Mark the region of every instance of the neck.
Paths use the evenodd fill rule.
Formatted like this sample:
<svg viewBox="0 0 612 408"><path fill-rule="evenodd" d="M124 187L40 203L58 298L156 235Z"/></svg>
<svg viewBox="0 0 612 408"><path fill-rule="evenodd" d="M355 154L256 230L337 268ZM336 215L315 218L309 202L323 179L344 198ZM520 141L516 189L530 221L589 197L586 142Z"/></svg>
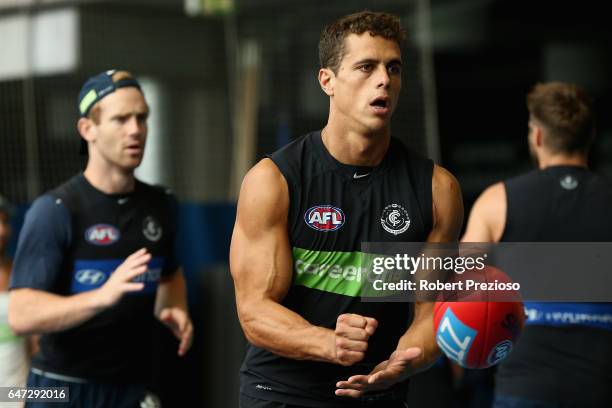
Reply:
<svg viewBox="0 0 612 408"><path fill-rule="evenodd" d="M117 168L103 169L99 166L95 166L90 163L89 162L84 172L85 177L90 184L97 189L107 194L115 194L128 193L134 191L135 181L133 171L125 171Z"/></svg>
<svg viewBox="0 0 612 408"><path fill-rule="evenodd" d="M390 141L390 132L388 126L377 132L368 134L346 129L342 126L335 125L330 120L322 132L322 140L325 147L332 156L341 163L350 165L361 166L368 166L373 167L378 165L383 159L388 149Z"/></svg>
<svg viewBox="0 0 612 408"><path fill-rule="evenodd" d="M578 153L574 154L565 154L545 155L539 158L539 168L544 169L548 167L557 166L572 166L583 167L588 168L588 163L587 156L582 153Z"/></svg>

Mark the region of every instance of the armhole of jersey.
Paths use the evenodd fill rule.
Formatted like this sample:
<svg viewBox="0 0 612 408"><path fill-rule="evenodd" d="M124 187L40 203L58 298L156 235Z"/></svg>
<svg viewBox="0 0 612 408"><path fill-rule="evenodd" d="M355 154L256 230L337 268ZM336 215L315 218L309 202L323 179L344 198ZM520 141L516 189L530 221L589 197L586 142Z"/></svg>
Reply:
<svg viewBox="0 0 612 408"><path fill-rule="evenodd" d="M287 231L292 248L294 244L291 237L294 235L291 232L295 230L296 224L294 224L300 220L296 213L297 212L296 205L299 205L299 197L294 196L299 192L299 189L294 187L294 175L290 166L284 158L275 153L270 155L264 156L270 159L276 166L279 170L287 183L289 204L287 216Z"/></svg>

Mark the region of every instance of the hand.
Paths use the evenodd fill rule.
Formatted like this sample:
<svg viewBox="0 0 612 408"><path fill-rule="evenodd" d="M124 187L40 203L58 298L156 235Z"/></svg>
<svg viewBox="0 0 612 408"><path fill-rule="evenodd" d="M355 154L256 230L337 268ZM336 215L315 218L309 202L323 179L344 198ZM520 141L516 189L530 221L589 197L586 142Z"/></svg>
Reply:
<svg viewBox="0 0 612 408"><path fill-rule="evenodd" d="M392 353L389 359L380 364L368 375L356 375L351 377L347 380L337 382L335 394L339 396L344 396L357 398L369 391L381 390L386 389L398 382L402 381L410 362L422 354L422 350L417 347L412 347L404 350L397 350Z"/></svg>
<svg viewBox="0 0 612 408"><path fill-rule="evenodd" d="M144 288L144 283L140 282L132 282L132 279L145 273L148 268L148 263L151 259L151 255L145 247L128 256L125 260L110 276L104 285L98 289L96 293L99 305L103 308L107 308L112 306L118 302L126 293L139 291Z"/></svg>
<svg viewBox="0 0 612 408"><path fill-rule="evenodd" d="M335 357L336 363L345 366L349 366L363 359L368 346L368 340L374 333L378 324L374 318L366 317L355 314L343 314L338 317L335 330Z"/></svg>
<svg viewBox="0 0 612 408"><path fill-rule="evenodd" d="M180 342L178 350L178 356L184 356L191 347L193 338L193 326L190 318L185 310L177 307L169 307L161 310L158 317L160 321L166 325Z"/></svg>

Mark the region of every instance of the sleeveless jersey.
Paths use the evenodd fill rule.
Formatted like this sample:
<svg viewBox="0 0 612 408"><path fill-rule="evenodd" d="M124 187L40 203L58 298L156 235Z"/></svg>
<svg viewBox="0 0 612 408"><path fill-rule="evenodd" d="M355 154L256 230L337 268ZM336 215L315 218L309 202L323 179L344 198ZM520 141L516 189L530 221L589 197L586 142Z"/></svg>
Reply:
<svg viewBox="0 0 612 408"><path fill-rule="evenodd" d="M612 305L608 303L554 303L524 302L529 316L542 316L536 320L529 320L515 348L507 359L499 366L496 381L496 393L546 401L555 401L578 406L603 406L610 403L612 396L612 325L591 327L579 324L563 324L552 319L556 312L571 313L583 313L605 317L612 317ZM593 173L584 168L572 166L554 166L538 171L534 171L505 182L507 198L507 222L501 241L512 242L612 242L612 185Z"/></svg>
<svg viewBox="0 0 612 408"><path fill-rule="evenodd" d="M270 156L287 181L290 201L288 220L288 234L293 253L293 278L291 286L282 304L302 316L313 325L334 329L338 315L345 313L353 313L376 318L379 324L376 333L369 339L367 352L363 361L348 367L328 363L287 359L250 344L241 371L241 392L256 398L316 407L336 407L356 400L334 396L336 382L355 374L367 374L377 364L387 359L412 321L412 305L407 303L360 302L359 289L365 282L364 272L359 265L361 242L425 242L432 227L432 206L431 185L433 166L432 162L410 151L398 140L392 139L387 153L381 164L373 168L361 168L341 164L330 155L323 144L320 130L304 136ZM404 393L408 384L400 384L389 392ZM393 223L387 217L394 211Z"/></svg>
<svg viewBox="0 0 612 408"><path fill-rule="evenodd" d="M33 357L32 366L44 371L104 382L135 383L147 382L152 359L155 296L159 280L175 271L178 266L174 257L175 200L163 190L137 181L133 193L118 195L108 195L94 188L81 173L36 201L30 211L35 213L26 218L23 234L19 243L11 279L11 288L28 287L68 296L100 288L120 264L131 254L141 248L146 247L152 255L147 272L134 280L144 282L144 290L125 294L117 304L97 314L88 320L70 329L42 335L40 339L40 352ZM55 241L63 223L67 223L65 236L59 246ZM54 217L59 218L61 214L67 214L65 219L54 219L51 228L44 218ZM58 264L51 267L40 265L45 261ZM56 254L45 252L47 247L53 247Z"/></svg>

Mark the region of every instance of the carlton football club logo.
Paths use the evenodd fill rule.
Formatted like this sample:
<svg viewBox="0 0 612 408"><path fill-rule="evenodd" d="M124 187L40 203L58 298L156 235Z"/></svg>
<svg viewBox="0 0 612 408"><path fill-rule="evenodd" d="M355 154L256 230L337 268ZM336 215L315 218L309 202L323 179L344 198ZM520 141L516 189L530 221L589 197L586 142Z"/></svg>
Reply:
<svg viewBox="0 0 612 408"><path fill-rule="evenodd" d="M384 208L380 219L382 227L388 232L394 235L398 235L406 231L409 227L411 222L406 209L402 206L398 204L390 204Z"/></svg>
<svg viewBox="0 0 612 408"><path fill-rule="evenodd" d="M341 209L330 205L318 205L307 210L304 216L304 220L308 226L318 231L328 232L338 230L345 222L345 215Z"/></svg>
<svg viewBox="0 0 612 408"><path fill-rule="evenodd" d="M149 216L144 219L143 224L143 233L145 237L149 240L153 242L157 242L162 236L163 231L161 226L157 220L153 216Z"/></svg>
<svg viewBox="0 0 612 408"><path fill-rule="evenodd" d="M571 190L575 189L578 185L578 180L574 177L571 175L565 175L560 181L560 183L561 187L567 190Z"/></svg>
<svg viewBox="0 0 612 408"><path fill-rule="evenodd" d="M112 244L118 241L120 237L120 233L118 229L112 225L104 224L97 224L88 228L85 233L85 237L86 241L94 245L101 246L107 246Z"/></svg>

